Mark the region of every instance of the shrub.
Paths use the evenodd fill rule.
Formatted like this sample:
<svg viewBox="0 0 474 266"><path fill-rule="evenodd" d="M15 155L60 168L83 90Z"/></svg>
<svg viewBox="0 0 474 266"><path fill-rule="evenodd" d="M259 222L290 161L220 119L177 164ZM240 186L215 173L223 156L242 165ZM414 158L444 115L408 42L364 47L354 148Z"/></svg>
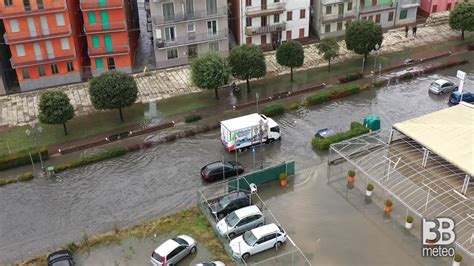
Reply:
<svg viewBox="0 0 474 266"><path fill-rule="evenodd" d="M76 243L72 242L68 243L65 247L65 249L71 252L72 253L76 253L74 252L78 249L78 245Z"/></svg>
<svg viewBox="0 0 474 266"><path fill-rule="evenodd" d="M368 83L362 85L361 90L369 90L371 87L372 86Z"/></svg>
<svg viewBox="0 0 474 266"><path fill-rule="evenodd" d="M141 146L141 148L149 148L153 146L155 144L154 141L145 141Z"/></svg>
<svg viewBox="0 0 474 266"><path fill-rule="evenodd" d="M369 191L373 191L374 187L374 185L370 183L367 185L367 190Z"/></svg>
<svg viewBox="0 0 474 266"><path fill-rule="evenodd" d="M305 102L309 105L314 105L323 103L328 101L331 100L339 98L344 97L358 93L360 91L360 87L357 85L350 85L348 86L338 87L325 91L318 92L314 94L307 97Z"/></svg>
<svg viewBox="0 0 474 266"><path fill-rule="evenodd" d="M165 141L165 142L169 142L173 141L177 139L177 135L175 134L170 134L164 137Z"/></svg>
<svg viewBox="0 0 474 266"><path fill-rule="evenodd" d="M454 259L455 262L461 262L462 260L462 256L459 254L455 254Z"/></svg>
<svg viewBox="0 0 474 266"><path fill-rule="evenodd" d="M317 137L313 137L312 142L313 147L314 147L320 150L328 150L331 144L339 142L348 139L361 135L365 134L369 132L369 129L361 124L357 122L352 122L351 125L351 129L348 131L338 133L330 137L323 139Z"/></svg>
<svg viewBox="0 0 474 266"><path fill-rule="evenodd" d="M279 180L286 180L288 176L288 174L286 173L280 173L279 178Z"/></svg>
<svg viewBox="0 0 474 266"><path fill-rule="evenodd" d="M299 109L300 105L297 103L293 103L289 106L289 110L295 110Z"/></svg>
<svg viewBox="0 0 474 266"><path fill-rule="evenodd" d="M6 180L4 179L0 179L0 187L6 185Z"/></svg>
<svg viewBox="0 0 474 266"><path fill-rule="evenodd" d="M31 163L29 152L31 152L31 158L32 156L34 162L38 162L40 161L37 149L35 147L34 149L30 149L22 151L19 152L11 155L1 156L0 159L0 171L3 170L16 167L19 166L27 165ZM49 157L47 148L43 145L40 149L41 155L43 160L47 160Z"/></svg>
<svg viewBox="0 0 474 266"><path fill-rule="evenodd" d="M306 100L307 104L310 105L315 105L323 103L329 101L329 96L330 96L329 92L320 92L316 93L307 97Z"/></svg>
<svg viewBox="0 0 474 266"><path fill-rule="evenodd" d="M9 184L17 183L17 179L15 178L10 178L6 180L6 184L8 185Z"/></svg>
<svg viewBox="0 0 474 266"><path fill-rule="evenodd" d="M385 206L388 207L392 207L393 203L390 199L387 199L385 202Z"/></svg>
<svg viewBox="0 0 474 266"><path fill-rule="evenodd" d="M401 77L402 80L409 80L414 78L414 74L410 72L409 72L407 73L406 73L403 75Z"/></svg>
<svg viewBox="0 0 474 266"><path fill-rule="evenodd" d="M192 114L193 115L189 115L185 117L185 123L191 123L196 121L201 120L201 116L200 115Z"/></svg>
<svg viewBox="0 0 474 266"><path fill-rule="evenodd" d="M266 116L270 117L283 114L285 111L285 109L283 105L281 104L272 104L274 105L267 106L263 108L262 108L261 112Z"/></svg>
<svg viewBox="0 0 474 266"><path fill-rule="evenodd" d="M127 148L128 151L131 152L137 151L141 149L139 148L141 148L139 144L131 144L133 145L129 145Z"/></svg>
<svg viewBox="0 0 474 266"><path fill-rule="evenodd" d="M188 129L184 131L184 133L185 137L188 137L196 135L196 132L192 129Z"/></svg>
<svg viewBox="0 0 474 266"><path fill-rule="evenodd" d="M31 172L27 172L21 175L16 179L21 182L25 182L30 180L34 178L33 173Z"/></svg>
<svg viewBox="0 0 474 266"><path fill-rule="evenodd" d="M384 80L378 79L377 79L374 84L376 88L377 87L382 87L384 82L382 81Z"/></svg>
<svg viewBox="0 0 474 266"><path fill-rule="evenodd" d="M348 171L348 176L355 176L355 171L351 170Z"/></svg>
<svg viewBox="0 0 474 266"><path fill-rule="evenodd" d="M409 223L413 223L414 219L413 216L408 215L406 219L406 222Z"/></svg>
<svg viewBox="0 0 474 266"><path fill-rule="evenodd" d="M346 83L348 82L357 80L363 78L363 74L359 72L354 74L349 74L345 77L341 78L339 78L339 82L342 83Z"/></svg>
<svg viewBox="0 0 474 266"><path fill-rule="evenodd" d="M209 126L211 130L220 128L220 122L219 122L212 124Z"/></svg>
<svg viewBox="0 0 474 266"><path fill-rule="evenodd" d="M56 172L61 172L65 170L74 168L100 161L121 156L127 153L128 151L127 149L123 148L118 148L107 151L98 153L94 155L90 156L86 156L79 159L68 162L69 163L62 164L56 167Z"/></svg>

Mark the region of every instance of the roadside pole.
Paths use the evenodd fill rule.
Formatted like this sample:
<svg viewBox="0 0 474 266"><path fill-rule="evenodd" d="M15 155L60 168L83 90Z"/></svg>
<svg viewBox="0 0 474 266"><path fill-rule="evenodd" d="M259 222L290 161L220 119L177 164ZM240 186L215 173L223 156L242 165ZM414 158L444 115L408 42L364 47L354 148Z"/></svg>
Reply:
<svg viewBox="0 0 474 266"><path fill-rule="evenodd" d="M460 70L457 70L457 78L461 79L460 80L460 81L459 85L458 90L460 94L460 102L462 101L462 97L463 93L462 95L464 81L466 74L466 73Z"/></svg>
<svg viewBox="0 0 474 266"><path fill-rule="evenodd" d="M259 95L257 91L256 93L256 101L257 115L259 112L258 102L259 100Z"/></svg>

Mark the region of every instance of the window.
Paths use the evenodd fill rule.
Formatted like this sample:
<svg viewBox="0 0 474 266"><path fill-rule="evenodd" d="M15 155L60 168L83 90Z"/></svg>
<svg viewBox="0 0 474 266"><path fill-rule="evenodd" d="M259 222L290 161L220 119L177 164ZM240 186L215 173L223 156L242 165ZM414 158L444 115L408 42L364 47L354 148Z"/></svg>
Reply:
<svg viewBox="0 0 474 266"><path fill-rule="evenodd" d="M195 32L195 25L194 23L191 23L187 24L187 30L188 34L190 32Z"/></svg>
<svg viewBox="0 0 474 266"><path fill-rule="evenodd" d="M193 1L195 0L186 0L186 14L189 16L193 16L194 14L194 6Z"/></svg>
<svg viewBox="0 0 474 266"><path fill-rule="evenodd" d="M13 19L9 21L10 26L10 30L12 33L17 32L19 32L20 31L18 21L15 19Z"/></svg>
<svg viewBox="0 0 474 266"><path fill-rule="evenodd" d="M206 4L207 12L208 15L213 14L217 14L217 0L206 0Z"/></svg>
<svg viewBox="0 0 474 266"><path fill-rule="evenodd" d="M29 1L30 0L23 0L23 3L25 11L31 11L31 5Z"/></svg>
<svg viewBox="0 0 474 266"><path fill-rule="evenodd" d="M208 31L208 35L211 36L217 35L217 20L211 20L213 21L208 21L207 24Z"/></svg>
<svg viewBox="0 0 474 266"><path fill-rule="evenodd" d="M30 78L30 74L28 69L22 69L22 73L23 79L28 79Z"/></svg>
<svg viewBox="0 0 474 266"><path fill-rule="evenodd" d="M377 14L375 17L375 23L380 23L381 15L382 14Z"/></svg>
<svg viewBox="0 0 474 266"><path fill-rule="evenodd" d="M438 12L437 11L437 5L433 5L432 9L432 13Z"/></svg>
<svg viewBox="0 0 474 266"><path fill-rule="evenodd" d="M280 15L279 14L275 14L274 17L274 23L279 23L280 21Z"/></svg>
<svg viewBox="0 0 474 266"><path fill-rule="evenodd" d="M292 11L288 11L287 14L287 21L291 21L292 19Z"/></svg>
<svg viewBox="0 0 474 266"><path fill-rule="evenodd" d="M341 15L344 13L344 4L339 4L338 7L338 14Z"/></svg>
<svg viewBox="0 0 474 266"><path fill-rule="evenodd" d="M64 15L62 14L56 14L55 17L56 18L56 22L57 26L65 26L65 24ZM92 13L94 16L94 20L95 18L95 14L92 12L87 13L90 14Z"/></svg>
<svg viewBox="0 0 474 266"><path fill-rule="evenodd" d="M364 16L363 15L362 20L367 20L367 18L368 17Z"/></svg>
<svg viewBox="0 0 474 266"><path fill-rule="evenodd" d="M177 48L173 48L175 49L168 49L167 52L167 58L168 60L177 59L178 57L178 52Z"/></svg>
<svg viewBox="0 0 474 266"><path fill-rule="evenodd" d="M95 61L97 70L98 69L102 69L103 67L103 62L102 58L96 58Z"/></svg>
<svg viewBox="0 0 474 266"><path fill-rule="evenodd" d="M447 6L447 10L450 11L451 9L451 3L448 3Z"/></svg>
<svg viewBox="0 0 474 266"><path fill-rule="evenodd" d="M262 16L261 19L261 25L262 27L267 26L267 17L266 16Z"/></svg>
<svg viewBox="0 0 474 266"><path fill-rule="evenodd" d="M304 38L305 36L304 37L305 33L305 28L300 28L299 31L299 38Z"/></svg>
<svg viewBox="0 0 474 266"><path fill-rule="evenodd" d="M267 0L261 0L261 9L263 10L267 9Z"/></svg>
<svg viewBox="0 0 474 266"><path fill-rule="evenodd" d="M25 46L21 44L19 45L15 45L16 51L18 57L24 56L26 55L24 47Z"/></svg>
<svg viewBox="0 0 474 266"><path fill-rule="evenodd" d="M4 0L4 4L5 6L9 6L13 5L13 0Z"/></svg>
<svg viewBox="0 0 474 266"><path fill-rule="evenodd" d="M252 18L251 17L247 17L246 20L246 25L247 27L251 27L252 25Z"/></svg>
<svg viewBox="0 0 474 266"><path fill-rule="evenodd" d="M52 74L58 74L59 72L58 68L56 64L52 64L51 66Z"/></svg>
<svg viewBox="0 0 474 266"><path fill-rule="evenodd" d="M92 36L91 39L93 48L94 47L99 47L100 45L100 41L99 36Z"/></svg>
<svg viewBox="0 0 474 266"><path fill-rule="evenodd" d="M219 50L219 42L209 42L209 50L214 52L218 52Z"/></svg>
<svg viewBox="0 0 474 266"><path fill-rule="evenodd" d="M305 12L306 10L305 9L301 9L300 12L300 19L306 18L305 17Z"/></svg>
<svg viewBox="0 0 474 266"><path fill-rule="evenodd" d="M328 5L327 7L326 5L326 14L331 14L332 12L332 6Z"/></svg>
<svg viewBox="0 0 474 266"><path fill-rule="evenodd" d="M112 38L111 35L106 34L108 35L103 35L105 46L105 50L108 52L114 51L113 50Z"/></svg>
<svg viewBox="0 0 474 266"><path fill-rule="evenodd" d="M371 16L368 16L368 20L371 21L373 21L373 15L369 15Z"/></svg>
<svg viewBox="0 0 474 266"><path fill-rule="evenodd" d="M168 42L175 42L176 40L175 27L173 26L169 27L165 27L165 41Z"/></svg>
<svg viewBox="0 0 474 266"><path fill-rule="evenodd" d="M61 38L61 44L62 50L69 50L70 48L70 46L68 38Z"/></svg>
<svg viewBox="0 0 474 266"><path fill-rule="evenodd" d="M289 29L286 33L286 40L291 40L292 38L292 31L290 30Z"/></svg>
<svg viewBox="0 0 474 266"><path fill-rule="evenodd" d="M347 11L351 11L352 9L352 2L349 2L347 6Z"/></svg>
<svg viewBox="0 0 474 266"><path fill-rule="evenodd" d="M73 62L67 62L67 71L70 72L74 71L74 67Z"/></svg>
<svg viewBox="0 0 474 266"><path fill-rule="evenodd" d="M329 33L331 30L331 25L330 24L326 24L325 27L325 33Z"/></svg>
<svg viewBox="0 0 474 266"><path fill-rule="evenodd" d="M342 22L338 22L337 25L337 31L343 30L342 29Z"/></svg>
<svg viewBox="0 0 474 266"><path fill-rule="evenodd" d="M163 9L163 17L165 21L170 21L174 20L174 3L163 3L162 7Z"/></svg>
<svg viewBox="0 0 474 266"><path fill-rule="evenodd" d="M402 9L400 12L399 20L400 18L400 20L408 18L407 17L408 10L406 9Z"/></svg>
<svg viewBox="0 0 474 266"><path fill-rule="evenodd" d="M97 21L96 17L95 12L89 12L87 13L88 17L89 24L96 24L97 22Z"/></svg>
<svg viewBox="0 0 474 266"><path fill-rule="evenodd" d="M393 21L394 16L394 12L389 12L388 17L388 21L390 21L388 22Z"/></svg>
<svg viewBox="0 0 474 266"><path fill-rule="evenodd" d="M39 10L44 9L44 5L43 0L37 0L37 6Z"/></svg>
<svg viewBox="0 0 474 266"><path fill-rule="evenodd" d="M252 4L252 0L246 0L246 6L251 6Z"/></svg>
<svg viewBox="0 0 474 266"><path fill-rule="evenodd" d="M252 37L246 37L246 44L252 44Z"/></svg>
<svg viewBox="0 0 474 266"><path fill-rule="evenodd" d="M267 38L266 34L262 34L264 35L261 35L261 44L263 45L267 44L267 40L266 36Z"/></svg>
<svg viewBox="0 0 474 266"><path fill-rule="evenodd" d="M47 75L46 74L45 71L44 66L39 66L38 69L38 73L40 77L43 76Z"/></svg>
<svg viewBox="0 0 474 266"><path fill-rule="evenodd" d="M376 6L377 4L377 0L372 0L372 6Z"/></svg>
<svg viewBox="0 0 474 266"><path fill-rule="evenodd" d="M193 59L198 57L198 46L196 45L189 45L188 48L188 57L189 59Z"/></svg>

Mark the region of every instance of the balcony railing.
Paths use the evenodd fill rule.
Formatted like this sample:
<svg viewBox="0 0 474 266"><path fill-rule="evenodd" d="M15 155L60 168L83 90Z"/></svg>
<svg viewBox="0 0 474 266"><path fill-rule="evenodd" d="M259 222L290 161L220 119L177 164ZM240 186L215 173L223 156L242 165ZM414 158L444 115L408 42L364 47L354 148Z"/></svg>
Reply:
<svg viewBox="0 0 474 266"><path fill-rule="evenodd" d="M121 31L126 30L126 25L125 21L121 21L119 22L101 23L89 24L91 23L84 24L84 31L87 33L108 32L115 31Z"/></svg>
<svg viewBox="0 0 474 266"><path fill-rule="evenodd" d="M20 1L16 1L13 5L9 6L5 6L4 3L0 6L0 18L6 18L24 16L28 16L32 15L63 11L66 10L67 6L64 0L53 0L46 2L41 3L43 4L32 3L29 5L25 5Z"/></svg>
<svg viewBox="0 0 474 266"><path fill-rule="evenodd" d="M270 5L251 7L246 7L246 16L253 17L283 13L285 10L286 6L286 2L280 2L278 3L270 4Z"/></svg>
<svg viewBox="0 0 474 266"><path fill-rule="evenodd" d="M405 8L418 7L420 4L420 0L399 0L399 3L401 8Z"/></svg>
<svg viewBox="0 0 474 266"><path fill-rule="evenodd" d="M62 26L50 28L46 31L40 30L39 31L27 32L26 31L13 33L4 33L4 39L6 44L14 44L39 40L53 38L68 36L71 34L71 29L69 25L65 26Z"/></svg>
<svg viewBox="0 0 474 266"><path fill-rule="evenodd" d="M321 4L324 5L330 5L335 4L349 2L353 0L321 0Z"/></svg>
<svg viewBox="0 0 474 266"><path fill-rule="evenodd" d="M59 55L45 53L38 55L30 55L19 57L11 58L10 61L13 68L17 68L26 67L45 64L58 62L72 60L76 57L75 50L70 48L70 52L64 53L64 51Z"/></svg>
<svg viewBox="0 0 474 266"><path fill-rule="evenodd" d="M286 23L284 22L280 23L266 26L256 27L246 27L245 32L247 36L257 35L260 34L269 33L273 32L282 31L286 29Z"/></svg>
<svg viewBox="0 0 474 266"><path fill-rule="evenodd" d="M111 47L102 46L98 47L93 47L89 46L88 51L89 56L92 57L98 57L116 55L125 54L129 54L130 50L128 43L118 45L114 45Z"/></svg>
<svg viewBox="0 0 474 266"><path fill-rule="evenodd" d="M215 10L198 10L188 13L177 13L172 16L153 16L153 23L156 25L179 22L181 21L194 20L219 16L227 16L228 12L228 8L218 8Z"/></svg>
<svg viewBox="0 0 474 266"><path fill-rule="evenodd" d="M322 21L325 22L332 21L336 21L353 18L355 17L356 13L355 11L351 11L340 14L326 15L322 16Z"/></svg>
<svg viewBox="0 0 474 266"><path fill-rule="evenodd" d="M380 4L373 6L365 6L361 4L359 13L365 13L382 10L394 8L396 8L396 6L393 2L389 4Z"/></svg>
<svg viewBox="0 0 474 266"><path fill-rule="evenodd" d="M228 31L220 31L215 34L189 34L186 36L176 38L172 40L167 41L163 39L157 39L155 42L156 48L159 48L158 49L171 47L183 45L187 45L197 43L213 41L225 38L229 37L228 36Z"/></svg>
<svg viewBox="0 0 474 266"><path fill-rule="evenodd" d="M80 6L81 10L85 11L89 10L108 9L123 8L123 0L80 0Z"/></svg>

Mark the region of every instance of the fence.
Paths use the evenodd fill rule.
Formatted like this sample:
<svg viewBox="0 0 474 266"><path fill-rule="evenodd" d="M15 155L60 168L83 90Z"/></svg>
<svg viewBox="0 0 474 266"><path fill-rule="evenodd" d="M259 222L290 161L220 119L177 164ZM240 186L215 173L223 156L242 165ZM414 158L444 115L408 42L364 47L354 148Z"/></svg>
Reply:
<svg viewBox="0 0 474 266"><path fill-rule="evenodd" d="M238 189L238 188L249 191L249 184L253 183L258 186L266 183L279 180L279 175L282 173L287 173L289 177L295 174L295 165L294 161L290 162L285 162L279 165L269 167L243 176L245 178L236 179L229 181L229 185L228 190L230 192Z"/></svg>

